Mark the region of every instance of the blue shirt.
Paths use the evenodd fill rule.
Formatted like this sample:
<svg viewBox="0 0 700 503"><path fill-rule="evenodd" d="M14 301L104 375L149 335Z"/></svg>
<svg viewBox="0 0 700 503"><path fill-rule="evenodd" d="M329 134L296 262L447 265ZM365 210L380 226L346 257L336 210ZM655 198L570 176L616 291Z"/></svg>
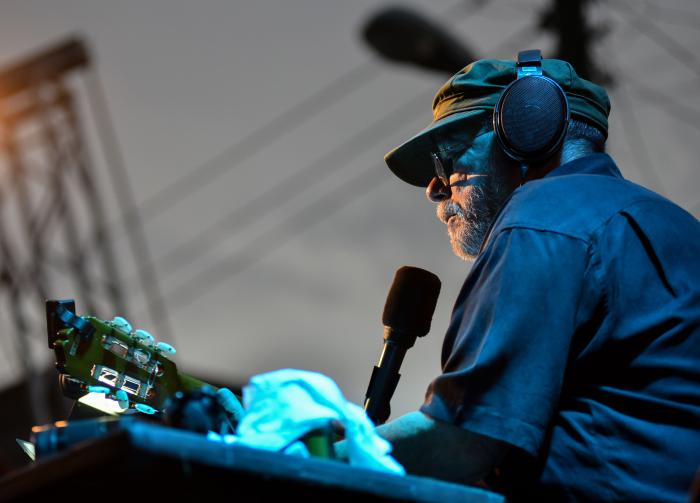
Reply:
<svg viewBox="0 0 700 503"><path fill-rule="evenodd" d="M693 476L700 465L700 222L667 199L623 179L609 155L595 154L565 164L551 171L547 176L519 187L501 210L459 294L442 348L442 374L430 384L421 410L429 416L505 442L518 448L505 464L503 480L516 498L573 500L686 501Z"/></svg>

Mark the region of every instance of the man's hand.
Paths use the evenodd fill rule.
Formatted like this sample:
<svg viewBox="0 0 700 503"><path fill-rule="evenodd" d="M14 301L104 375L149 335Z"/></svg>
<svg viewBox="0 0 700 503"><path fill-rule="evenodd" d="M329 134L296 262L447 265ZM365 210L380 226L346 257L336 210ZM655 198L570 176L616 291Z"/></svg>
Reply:
<svg viewBox="0 0 700 503"><path fill-rule="evenodd" d="M220 388L217 392L218 401L227 413L232 423L235 425L239 423L245 414L245 411L242 405L234 393L227 388Z"/></svg>
<svg viewBox="0 0 700 503"><path fill-rule="evenodd" d="M124 318L116 316L112 319L110 323L117 328L127 333L132 335L135 340L148 347L154 347L168 355L173 355L177 352L174 347L164 342L156 342L154 337L147 331L140 329L133 329L132 325ZM220 388L216 393L217 400L226 412L233 427L238 424L245 414L245 410L237 397L227 388ZM123 396L118 397L121 408L128 408L129 404L128 397L125 392L120 390ZM142 412L152 414L156 410L142 404L138 404L136 409Z"/></svg>
<svg viewBox="0 0 700 503"><path fill-rule="evenodd" d="M510 448L509 444L481 435L469 431L447 423L437 421L420 412L411 412L377 428L377 433L393 444L392 456L401 463L409 474L420 475L466 484L473 484L490 474L497 465L501 463ZM336 452L341 458L345 448L340 441L336 446Z"/></svg>

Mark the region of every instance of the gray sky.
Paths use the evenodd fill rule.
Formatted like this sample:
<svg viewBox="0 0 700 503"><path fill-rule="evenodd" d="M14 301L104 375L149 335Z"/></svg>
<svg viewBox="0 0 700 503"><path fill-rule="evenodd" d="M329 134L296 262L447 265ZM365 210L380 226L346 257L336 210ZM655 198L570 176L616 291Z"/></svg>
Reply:
<svg viewBox="0 0 700 503"><path fill-rule="evenodd" d="M5 0L0 3L0 65L73 33L90 40L137 200L146 201L168 183L206 163L246 135L353 68L369 64L367 81L311 120L291 130L208 185L193 192L167 211L145 222L175 333L155 336L175 343L178 364L192 372L243 380L256 373L283 367L317 370L334 377L350 400L361 403L371 370L381 350L381 310L395 270L405 263L425 268L439 275L444 285L430 334L409 352L393 404L394 414L418 408L428 382L438 373L441 341L453 302L470 266L452 255L445 230L420 190L395 180L382 163L383 154L430 122L432 96L444 80L441 76L378 62L357 38L358 26L385 2L325 0L185 1L163 0ZM698 62L687 59L700 52L700 6L692 0L617 1L597 6L594 18L609 25L610 33L596 49L602 65L615 75L619 85L611 93L613 106L609 150L627 178L663 193L698 216L700 211L700 176L696 162L700 133L700 103ZM520 49L540 47L547 57L551 38L531 32L505 47L502 42L532 23L543 1L493 1L476 12L442 20L480 56L510 58ZM174 270L165 267L159 257L238 207L262 197L269 198L252 225L235 234L221 229L222 239ZM289 202L262 193L316 161L316 181ZM331 157L336 148L390 114L398 116L350 150ZM135 326L153 330L137 283L130 282ZM103 163L96 163L96 173L113 218L119 213ZM406 1L438 19L456 1ZM19 370L12 362L10 336L7 332L0 340L7 363L0 372L7 383ZM50 360L42 333L33 336L33 353L38 362ZM635 25L614 6L630 5L650 21ZM661 106L649 98L649 89L670 96L676 104ZM238 274L242 250L257 261ZM134 262L124 259L125 276L134 277ZM375 172L358 183L351 181L369 168ZM74 297L74 292L55 289L55 297ZM215 165L233 165L233 157L224 156ZM330 201L315 203L336 190ZM118 248L127 256L124 238ZM262 235L266 246L255 248ZM302 210L304 216L285 221ZM228 260L212 273L210 267Z"/></svg>

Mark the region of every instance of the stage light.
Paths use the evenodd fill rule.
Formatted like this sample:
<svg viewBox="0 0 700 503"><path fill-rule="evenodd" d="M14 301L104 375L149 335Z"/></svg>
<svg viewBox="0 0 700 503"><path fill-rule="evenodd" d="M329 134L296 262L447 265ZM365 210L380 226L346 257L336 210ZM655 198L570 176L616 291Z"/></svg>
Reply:
<svg viewBox="0 0 700 503"><path fill-rule="evenodd" d="M365 42L383 57L391 61L410 64L429 70L451 75L473 61L477 59L467 47L455 37L451 35L447 29L418 12L402 7L390 7L375 14L367 21L362 29L362 36Z"/></svg>

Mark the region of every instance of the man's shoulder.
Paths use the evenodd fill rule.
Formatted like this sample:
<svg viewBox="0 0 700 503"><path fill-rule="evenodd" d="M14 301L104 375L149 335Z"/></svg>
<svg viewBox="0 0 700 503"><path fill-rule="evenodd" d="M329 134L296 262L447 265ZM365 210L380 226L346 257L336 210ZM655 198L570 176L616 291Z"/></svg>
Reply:
<svg viewBox="0 0 700 503"><path fill-rule="evenodd" d="M517 189L503 209L494 227L494 232L504 229L518 227L559 233L587 241L612 218L629 207L637 205L652 206L665 213L684 212L683 210L662 196L622 178L615 167L615 172L584 172L574 170L530 182Z"/></svg>

